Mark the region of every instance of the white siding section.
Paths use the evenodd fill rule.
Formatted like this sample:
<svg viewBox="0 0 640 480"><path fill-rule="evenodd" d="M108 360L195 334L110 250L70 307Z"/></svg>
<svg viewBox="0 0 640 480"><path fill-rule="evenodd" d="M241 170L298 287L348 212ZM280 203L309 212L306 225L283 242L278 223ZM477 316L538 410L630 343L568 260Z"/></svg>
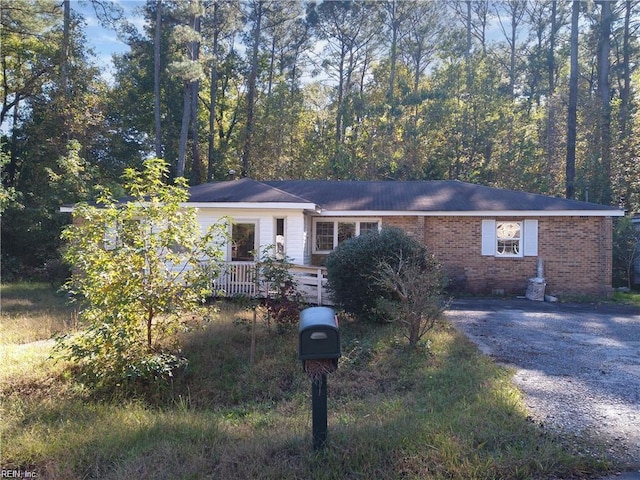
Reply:
<svg viewBox="0 0 640 480"><path fill-rule="evenodd" d="M303 211L279 210L239 209L198 208L198 219L203 232L226 217L240 223L245 222L255 222L257 226L257 241L262 251L262 247L275 244L275 218L285 218L285 251L291 262L300 265L304 264L304 235L305 225ZM229 252L226 251L225 259L230 260Z"/></svg>
<svg viewBox="0 0 640 480"><path fill-rule="evenodd" d="M311 242L313 241L312 234L312 217L305 214L303 224L304 224L303 241L304 265L311 265L312 261L311 255L312 247Z"/></svg>
<svg viewBox="0 0 640 480"><path fill-rule="evenodd" d="M302 212L296 213L289 212L285 216L286 220L285 241L285 251L291 262L298 265L303 265L305 256L304 247L304 216Z"/></svg>

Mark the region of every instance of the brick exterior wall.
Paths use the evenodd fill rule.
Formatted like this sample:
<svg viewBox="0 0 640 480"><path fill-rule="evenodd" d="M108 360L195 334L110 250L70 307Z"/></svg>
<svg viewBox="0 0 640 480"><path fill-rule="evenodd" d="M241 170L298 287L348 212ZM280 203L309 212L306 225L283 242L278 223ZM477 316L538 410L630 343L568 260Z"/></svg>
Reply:
<svg viewBox="0 0 640 480"><path fill-rule="evenodd" d="M502 258L481 255L481 228L482 218L478 217L391 217L383 219L383 226L399 227L410 235L423 241L431 252L436 256L455 283L470 293L489 294L503 291L507 294L525 294L529 277L536 277L538 258L544 261L544 276L547 282L546 293L551 295L582 294L606 296L611 294L612 230L612 219L604 217L538 217L538 257ZM521 218L500 218L499 220L524 220Z"/></svg>

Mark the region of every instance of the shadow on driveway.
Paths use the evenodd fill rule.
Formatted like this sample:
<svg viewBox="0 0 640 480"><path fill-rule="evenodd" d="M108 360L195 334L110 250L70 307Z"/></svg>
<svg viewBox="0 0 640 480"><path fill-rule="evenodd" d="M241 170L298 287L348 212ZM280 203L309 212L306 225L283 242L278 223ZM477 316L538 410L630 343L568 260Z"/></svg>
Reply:
<svg viewBox="0 0 640 480"><path fill-rule="evenodd" d="M446 314L455 327L467 335L483 352L498 361L515 369L514 382L525 395L525 401L534 419L570 433L595 435L606 442L614 456L631 467L640 469L640 308L615 305L560 304L514 299L463 299L455 301Z"/></svg>

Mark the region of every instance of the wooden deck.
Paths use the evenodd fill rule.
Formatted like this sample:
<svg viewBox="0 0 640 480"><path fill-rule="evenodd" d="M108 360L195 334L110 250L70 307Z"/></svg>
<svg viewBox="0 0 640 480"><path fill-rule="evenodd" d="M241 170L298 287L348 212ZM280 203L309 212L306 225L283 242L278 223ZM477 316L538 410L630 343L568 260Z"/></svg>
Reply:
<svg viewBox="0 0 640 480"><path fill-rule="evenodd" d="M214 288L226 297L241 295L260 298L266 298L270 286L259 277L258 268L256 262L230 262L224 264L221 274L214 282ZM326 291L327 280L325 267L305 266L294 265L289 269L297 285L298 290L306 303L318 305L333 305Z"/></svg>

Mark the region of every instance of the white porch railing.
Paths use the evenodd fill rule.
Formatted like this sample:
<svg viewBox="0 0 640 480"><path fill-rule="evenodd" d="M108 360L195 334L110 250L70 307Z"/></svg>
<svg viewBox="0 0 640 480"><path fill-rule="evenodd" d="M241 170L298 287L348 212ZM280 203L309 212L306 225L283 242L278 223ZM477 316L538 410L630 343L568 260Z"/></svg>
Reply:
<svg viewBox="0 0 640 480"><path fill-rule="evenodd" d="M219 275L214 281L214 289L226 297L230 297L238 295L243 295L253 297L259 296L260 284L257 277L256 262L233 262L223 264Z"/></svg>
<svg viewBox="0 0 640 480"><path fill-rule="evenodd" d="M255 262L232 262L223 264L220 275L214 280L214 288L226 297L241 295L253 297L266 297L269 286L258 277L257 266ZM297 287L305 302L318 305L333 305L327 293L326 284L327 284L326 271L325 267L317 267L293 265L290 270Z"/></svg>
<svg viewBox="0 0 640 480"><path fill-rule="evenodd" d="M329 297L326 286L327 284L327 273L326 268L322 267L308 266L297 266L291 266L290 270L297 285L298 290L301 294L305 302L320 305L334 305Z"/></svg>

